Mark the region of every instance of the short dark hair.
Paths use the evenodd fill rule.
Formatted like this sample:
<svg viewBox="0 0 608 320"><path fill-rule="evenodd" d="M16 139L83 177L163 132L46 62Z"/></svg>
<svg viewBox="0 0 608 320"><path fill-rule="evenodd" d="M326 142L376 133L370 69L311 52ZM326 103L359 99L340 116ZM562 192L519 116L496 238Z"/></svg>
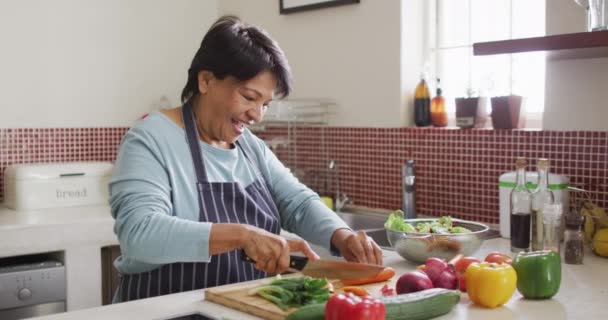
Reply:
<svg viewBox="0 0 608 320"><path fill-rule="evenodd" d="M236 16L227 15L219 18L211 27L204 37L200 46L193 59L188 72L188 80L182 92L181 98L183 103L198 94L198 73L203 70L212 72L216 78L221 79L227 76L232 76L242 81L246 81L267 70L274 74L277 80L276 92L282 99L290 94L292 84L291 71L284 53L277 43L262 29L255 26L245 24Z"/></svg>

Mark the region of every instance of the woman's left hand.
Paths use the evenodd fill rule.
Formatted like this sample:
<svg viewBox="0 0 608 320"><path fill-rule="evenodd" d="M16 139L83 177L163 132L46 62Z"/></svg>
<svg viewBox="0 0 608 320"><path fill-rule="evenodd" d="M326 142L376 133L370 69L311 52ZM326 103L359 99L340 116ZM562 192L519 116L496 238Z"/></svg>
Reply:
<svg viewBox="0 0 608 320"><path fill-rule="evenodd" d="M354 232L348 229L338 229L333 233L331 242L340 252L347 261L383 265L383 260L382 251L372 238L368 236L364 231L360 231Z"/></svg>

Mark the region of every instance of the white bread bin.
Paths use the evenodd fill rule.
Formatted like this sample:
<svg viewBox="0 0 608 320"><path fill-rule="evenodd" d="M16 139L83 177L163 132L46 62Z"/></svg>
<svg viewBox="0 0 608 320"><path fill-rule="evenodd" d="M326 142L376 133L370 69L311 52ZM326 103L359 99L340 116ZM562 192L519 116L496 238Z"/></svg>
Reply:
<svg viewBox="0 0 608 320"><path fill-rule="evenodd" d="M20 211L60 207L82 206L107 204L109 195L108 185L113 165L108 162L71 162L65 163L21 164L8 166L4 173L4 203L6 207Z"/></svg>

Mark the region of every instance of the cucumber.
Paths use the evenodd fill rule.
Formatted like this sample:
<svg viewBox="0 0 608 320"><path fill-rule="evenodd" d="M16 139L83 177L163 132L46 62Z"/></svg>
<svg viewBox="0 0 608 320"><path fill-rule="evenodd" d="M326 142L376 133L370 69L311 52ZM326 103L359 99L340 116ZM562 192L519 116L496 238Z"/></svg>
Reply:
<svg viewBox="0 0 608 320"><path fill-rule="evenodd" d="M415 320L420 320L433 318L448 313L460 300L460 291L456 290L451 290L439 288L433 288L413 293L377 298L385 304L386 312L386 320L396 320L400 319Z"/></svg>
<svg viewBox="0 0 608 320"><path fill-rule="evenodd" d="M386 312L386 320L420 320L433 318L448 313L460 300L460 291L440 288L434 288L418 292L386 297L380 297L377 299L385 304ZM319 303L304 306L291 313L287 316L286 320L323 320L324 316L326 303Z"/></svg>
<svg viewBox="0 0 608 320"><path fill-rule="evenodd" d="M326 303L318 303L314 304L306 305L299 308L295 311L291 313L287 316L286 320L324 320L325 309Z"/></svg>

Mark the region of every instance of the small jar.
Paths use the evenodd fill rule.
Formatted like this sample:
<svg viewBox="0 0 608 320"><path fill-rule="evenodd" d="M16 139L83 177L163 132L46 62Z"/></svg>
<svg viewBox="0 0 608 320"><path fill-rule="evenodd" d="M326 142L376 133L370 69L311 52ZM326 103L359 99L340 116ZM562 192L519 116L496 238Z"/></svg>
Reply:
<svg viewBox="0 0 608 320"><path fill-rule="evenodd" d="M564 239L565 255L564 254L565 263L570 264L582 264L584 255L584 233L582 229L584 221L584 216L577 214L570 214L566 216L565 222L566 228L564 235Z"/></svg>

